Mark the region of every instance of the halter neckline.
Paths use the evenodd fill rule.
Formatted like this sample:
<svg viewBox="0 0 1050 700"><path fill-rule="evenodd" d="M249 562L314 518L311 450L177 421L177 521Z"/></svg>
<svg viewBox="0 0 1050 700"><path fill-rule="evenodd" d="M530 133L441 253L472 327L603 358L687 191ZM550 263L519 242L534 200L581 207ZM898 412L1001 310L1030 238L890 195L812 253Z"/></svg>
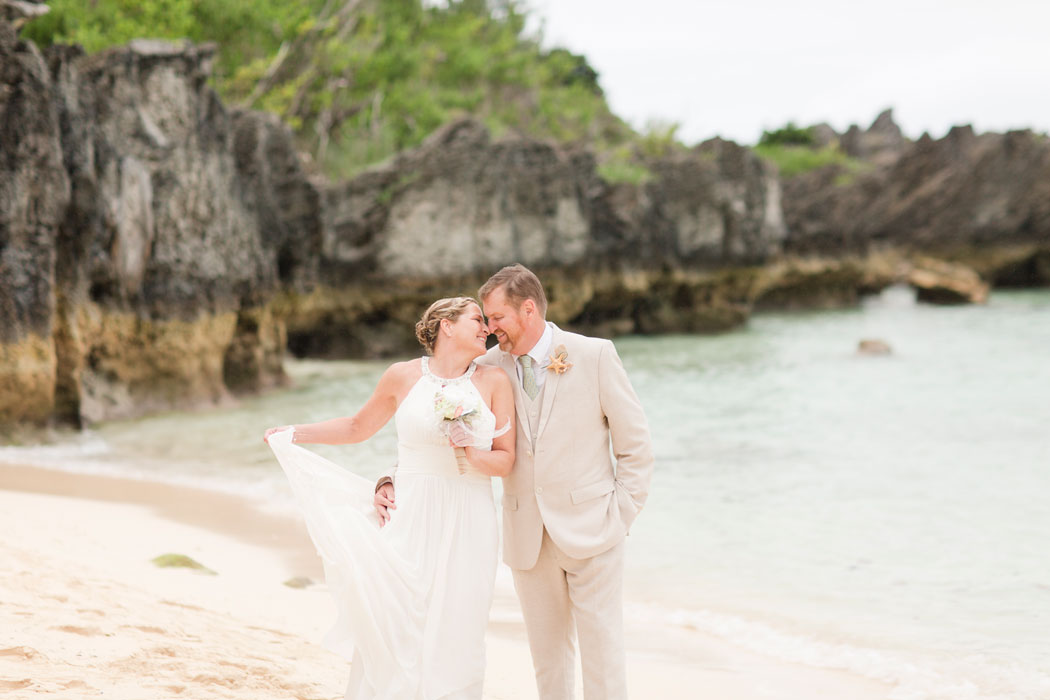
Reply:
<svg viewBox="0 0 1050 700"><path fill-rule="evenodd" d="M421 365L423 375L443 385L458 384L469 380L474 373L477 367L477 363L472 361L465 372L459 376L454 378L449 378L441 377L432 373L429 368L429 357L423 355Z"/></svg>

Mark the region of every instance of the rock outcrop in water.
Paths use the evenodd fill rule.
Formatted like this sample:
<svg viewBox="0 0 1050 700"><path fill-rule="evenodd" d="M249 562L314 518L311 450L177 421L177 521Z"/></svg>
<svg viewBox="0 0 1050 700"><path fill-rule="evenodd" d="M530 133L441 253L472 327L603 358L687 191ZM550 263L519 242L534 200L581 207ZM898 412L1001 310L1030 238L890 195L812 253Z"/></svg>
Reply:
<svg viewBox="0 0 1050 700"><path fill-rule="evenodd" d="M322 357L385 356L416 347L411 328L425 304L438 296L471 292L497 267L518 260L541 272L548 287L553 321L600 334L713 331L739 326L753 310L838 307L901 279L929 289L929 299L949 302L949 292L979 299L983 281L970 276L968 292L957 285L968 273L917 260L915 252L931 251L971 265L997 284L1032 284L1050 281L1047 143L1032 133L976 136L963 128L938 141L907 142L885 114L870 131L825 135L868 163L860 172L831 168L785 180L747 148L717 139L646 163L653 178L641 184L609 183L598 176L592 154L518 136L497 140L470 119L448 125L415 150L343 183L309 178L288 130L268 115L226 109L206 85L212 47L143 41L88 57L75 47L37 48L17 38L12 25L0 19L0 424L94 421L203 402L280 383L283 352Z"/></svg>
<svg viewBox="0 0 1050 700"><path fill-rule="evenodd" d="M989 285L972 269L963 265L925 257L921 257L913 262L911 267L905 278L908 284L916 289L918 300L938 304L960 304L983 303L987 300Z"/></svg>

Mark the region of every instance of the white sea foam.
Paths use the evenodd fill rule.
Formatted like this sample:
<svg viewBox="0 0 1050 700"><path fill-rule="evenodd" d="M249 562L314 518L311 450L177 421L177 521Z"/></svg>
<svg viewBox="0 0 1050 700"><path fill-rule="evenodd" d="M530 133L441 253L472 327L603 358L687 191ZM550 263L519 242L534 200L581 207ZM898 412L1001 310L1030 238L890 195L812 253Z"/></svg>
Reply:
<svg viewBox="0 0 1050 700"><path fill-rule="evenodd" d="M781 660L813 667L847 671L894 686L888 700L1044 700L1050 697L1050 675L1015 663L997 661L979 654L953 655L894 649L866 648L845 642L824 640L816 636L783 631L770 624L710 610L673 609L655 605L628 603L625 614L627 618L688 629L715 636L742 648Z"/></svg>
<svg viewBox="0 0 1050 700"><path fill-rule="evenodd" d="M112 448L105 438L91 431L86 431L59 442L41 445L0 447L0 463L21 466L30 466L70 473L159 483L213 491L249 498L269 507L288 512L292 504L290 492L281 480L269 478L251 480L227 474L205 463L199 463L129 457Z"/></svg>
<svg viewBox="0 0 1050 700"><path fill-rule="evenodd" d="M20 446L0 446L0 461L11 463L21 463L41 466L71 459L80 460L105 455L110 451L109 445L98 435L89 431L77 434L69 435L65 440L51 444Z"/></svg>

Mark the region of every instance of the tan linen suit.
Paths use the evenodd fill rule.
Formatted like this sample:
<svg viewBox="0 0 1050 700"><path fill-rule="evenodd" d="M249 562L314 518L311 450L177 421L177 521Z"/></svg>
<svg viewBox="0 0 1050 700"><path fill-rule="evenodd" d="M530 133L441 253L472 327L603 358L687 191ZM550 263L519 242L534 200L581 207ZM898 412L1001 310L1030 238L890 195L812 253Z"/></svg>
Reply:
<svg viewBox="0 0 1050 700"><path fill-rule="evenodd" d="M647 420L612 342L562 331L553 325L552 351L564 345L571 368L561 374L547 371L543 388L533 402L521 389L513 356L494 347L478 363L502 367L513 381L518 422L517 453L512 474L503 479L503 558L513 572L526 623L541 700L566 700L572 697L574 672L573 621L579 638L586 700L626 699L622 622L623 538L647 499L654 463Z"/></svg>

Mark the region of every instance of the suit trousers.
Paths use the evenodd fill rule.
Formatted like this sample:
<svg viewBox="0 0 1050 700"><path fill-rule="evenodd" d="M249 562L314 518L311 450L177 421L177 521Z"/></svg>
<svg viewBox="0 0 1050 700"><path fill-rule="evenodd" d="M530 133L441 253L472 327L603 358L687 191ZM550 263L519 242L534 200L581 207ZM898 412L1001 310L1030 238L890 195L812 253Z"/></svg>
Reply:
<svg viewBox="0 0 1050 700"><path fill-rule="evenodd" d="M585 700L626 700L626 661L623 640L623 589L624 541L594 557L579 560L566 554L551 540L545 528L539 556L533 568L526 570L512 569L515 587L520 600L535 670L540 700L572 700L574 694L575 666L574 638L578 635Z"/></svg>

